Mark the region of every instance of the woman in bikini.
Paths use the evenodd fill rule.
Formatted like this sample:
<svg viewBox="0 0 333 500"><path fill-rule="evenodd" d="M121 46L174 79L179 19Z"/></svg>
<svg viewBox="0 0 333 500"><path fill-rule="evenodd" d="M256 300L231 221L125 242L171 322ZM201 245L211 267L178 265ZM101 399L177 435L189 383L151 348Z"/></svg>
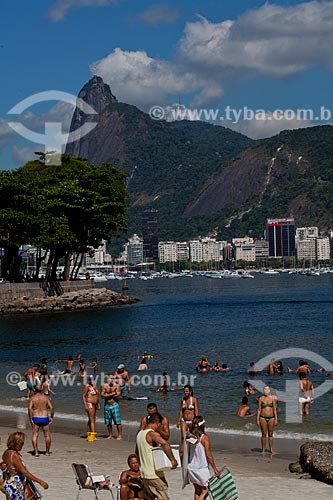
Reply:
<svg viewBox="0 0 333 500"><path fill-rule="evenodd" d="M211 365L210 364L205 355L203 355L196 365L196 371L199 372L204 373L208 372L209 369Z"/></svg>
<svg viewBox="0 0 333 500"><path fill-rule="evenodd" d="M87 374L86 369L86 364L84 360L80 360L79 363L79 373L78 371L79 376L83 378L86 377Z"/></svg>
<svg viewBox="0 0 333 500"><path fill-rule="evenodd" d="M261 442L262 446L262 455L265 455L266 443L267 433L268 435L269 446L271 458L275 453L273 450L273 431L278 422L277 411L277 399L271 395L271 390L269 386L265 386L263 390L263 395L258 398L257 425L260 427L262 434Z"/></svg>
<svg viewBox="0 0 333 500"><path fill-rule="evenodd" d="M197 398L193 396L193 390L191 385L185 385L183 389L184 393L184 397L181 399L179 415L177 423L177 428L181 428L181 436L180 453L184 452L183 451L183 443L185 434L189 427L192 422L193 418L198 415L198 403Z"/></svg>
<svg viewBox="0 0 333 500"><path fill-rule="evenodd" d="M84 406L88 416L87 432L95 432L96 424L96 413L97 409L100 409L99 400L99 395L98 397L99 392L96 386L95 382L94 375L90 375L88 384L84 388L82 394L82 398Z"/></svg>
<svg viewBox="0 0 333 500"><path fill-rule="evenodd" d="M25 439L25 434L21 432L14 432L9 435L7 442L7 448L3 455L2 460L6 466L6 470L4 474L4 487L6 498L13 500L24 500L25 496L24 492L26 479L33 481L41 485L44 489L48 489L48 484L32 474L27 470L22 460L20 452L23 447Z"/></svg>

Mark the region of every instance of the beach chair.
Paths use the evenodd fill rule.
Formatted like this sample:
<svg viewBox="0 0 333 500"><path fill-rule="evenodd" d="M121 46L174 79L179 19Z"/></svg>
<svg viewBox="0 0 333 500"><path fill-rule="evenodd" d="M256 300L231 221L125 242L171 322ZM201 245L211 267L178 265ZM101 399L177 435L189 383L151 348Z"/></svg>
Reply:
<svg viewBox="0 0 333 500"><path fill-rule="evenodd" d="M95 475L91 473L87 465L81 464L72 463L72 467L75 475L79 490L76 500L78 500L82 490L90 490L94 492L95 499L99 500L97 492L102 490L106 490L110 492L112 499L115 500L114 495L112 489L116 489L117 495L116 493L117 500L119 499L119 488L115 485L110 483L108 477L101 475Z"/></svg>

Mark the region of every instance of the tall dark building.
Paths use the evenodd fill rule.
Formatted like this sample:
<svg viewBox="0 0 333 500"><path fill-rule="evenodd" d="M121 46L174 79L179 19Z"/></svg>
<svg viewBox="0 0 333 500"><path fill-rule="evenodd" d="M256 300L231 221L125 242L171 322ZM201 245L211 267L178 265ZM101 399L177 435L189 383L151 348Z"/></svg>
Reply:
<svg viewBox="0 0 333 500"><path fill-rule="evenodd" d="M158 261L158 246L157 223L157 210L153 209L148 210L144 210L142 214L142 226L143 248L143 258L145 262L154 261Z"/></svg>
<svg viewBox="0 0 333 500"><path fill-rule="evenodd" d="M295 223L294 218L283 218L281 219L267 219L267 223L266 238L268 242L269 246L269 257L293 257L295 254Z"/></svg>

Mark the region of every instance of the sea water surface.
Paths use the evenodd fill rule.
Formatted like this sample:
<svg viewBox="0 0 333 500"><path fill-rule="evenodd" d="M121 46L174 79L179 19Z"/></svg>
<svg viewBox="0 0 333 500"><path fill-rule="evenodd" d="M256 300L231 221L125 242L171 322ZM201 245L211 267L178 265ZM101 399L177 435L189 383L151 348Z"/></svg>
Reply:
<svg viewBox="0 0 333 500"><path fill-rule="evenodd" d="M93 311L2 317L0 321L0 411L10 410L12 414L27 406L27 402L17 387L6 382L8 372L23 372L43 357L49 358L50 371L54 374L65 366L53 361L79 355L89 363L97 356L101 373L113 372L119 363L124 363L130 374L139 376L132 388L132 396L145 396L156 402L161 412L168 416L171 424L176 424L182 392L155 393L160 375L166 370L174 388L192 380L195 394L198 398L200 414L205 417L209 429L224 433L252 434L257 431L254 417L239 420L235 415L244 393L241 383L249 377L247 371L251 361L255 362L281 349L289 348L310 350L333 363L333 274L316 277L282 274L272 276L255 274L255 279L209 279L201 277L171 279L129 280L129 295L142 299L138 304ZM301 436L333 439L333 390L328 390L311 405L311 415L293 423L286 421L284 402L279 402L279 423L275 436L297 438ZM84 427L86 418L81 399L82 382L77 375L70 386L59 383L54 389L57 393L54 403L59 420L69 416ZM136 425L145 412L147 401L121 401L122 416L126 423ZM232 370L227 373L196 374L195 365L203 353L212 362L226 363ZM285 390L287 381L296 380L295 374L285 374L272 379L265 374L256 378L278 390ZM145 350L153 355L148 372L138 372L139 357ZM323 374L316 371L320 366L310 360L311 378L317 388L326 380ZM297 357L282 360L285 367L297 367L299 361ZM122 281L109 281L106 286L121 292ZM256 396L250 396L250 407L256 411Z"/></svg>

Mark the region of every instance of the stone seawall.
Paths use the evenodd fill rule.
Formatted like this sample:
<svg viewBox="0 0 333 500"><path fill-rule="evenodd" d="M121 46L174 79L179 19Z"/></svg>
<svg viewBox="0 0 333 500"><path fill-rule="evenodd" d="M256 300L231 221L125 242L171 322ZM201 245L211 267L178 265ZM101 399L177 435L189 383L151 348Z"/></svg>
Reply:
<svg viewBox="0 0 333 500"><path fill-rule="evenodd" d="M25 284L6 284L0 285L10 287L0 297L0 315L11 314L54 312L73 311L103 308L125 304L137 303L138 299L132 298L104 288L95 288L94 282L88 281L84 282L60 282L63 289L61 295L54 294L53 296L49 296L43 289L39 287L39 283Z"/></svg>
<svg viewBox="0 0 333 500"><path fill-rule="evenodd" d="M16 300L25 297L30 299L35 298L43 298L48 295L48 290L50 289L50 285L43 282L33 282L29 283L0 283L0 302L8 300ZM93 280L79 280L77 281L59 281L59 291L64 293L77 290L93 289L95 288L95 284ZM54 291L56 295L56 290L54 290Z"/></svg>

